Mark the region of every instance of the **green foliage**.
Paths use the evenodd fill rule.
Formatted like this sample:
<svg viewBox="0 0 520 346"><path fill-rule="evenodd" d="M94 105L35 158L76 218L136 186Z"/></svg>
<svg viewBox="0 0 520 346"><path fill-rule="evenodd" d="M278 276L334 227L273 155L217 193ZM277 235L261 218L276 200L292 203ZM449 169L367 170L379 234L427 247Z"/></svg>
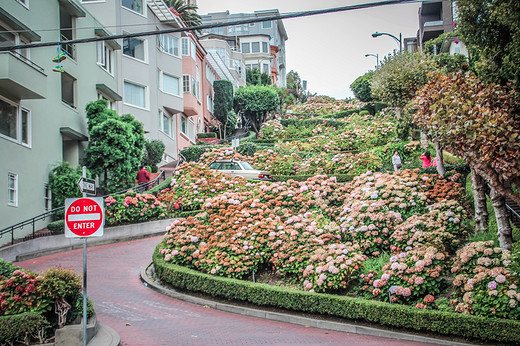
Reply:
<svg viewBox="0 0 520 346"><path fill-rule="evenodd" d="M402 52L385 61L381 68L375 72L370 86L374 97L390 106L403 108L414 96L416 91L418 90L428 81L427 74L435 70L436 66L434 62L424 54L416 52L416 53Z"/></svg>
<svg viewBox="0 0 520 346"><path fill-rule="evenodd" d="M153 257L154 266L158 277L163 281L180 289L184 289L194 292L202 292L212 296L248 302L262 306L269 306L308 313L320 314L337 317L418 331L432 332L445 335L456 336L490 342L520 342L520 322L495 318L491 319L439 311L417 309L407 306L366 300L339 295L322 294L294 290L286 288L215 276L207 274L165 262L157 247Z"/></svg>
<svg viewBox="0 0 520 346"><path fill-rule="evenodd" d="M513 82L516 86L520 86L520 40L520 3L516 0L493 1L487 0L462 0L457 2L458 10L458 20L457 27L461 34L463 42L468 46L472 55L477 57L475 64L475 70L480 79L486 82L494 82L502 84Z"/></svg>
<svg viewBox="0 0 520 346"><path fill-rule="evenodd" d="M49 180L48 185L52 193L52 207L57 208L63 206L66 198L72 198L81 197L82 195L77 184L82 175L82 168L79 166L75 168L71 167L69 162L63 161L62 163L52 169L48 178Z"/></svg>
<svg viewBox="0 0 520 346"><path fill-rule="evenodd" d="M143 125L130 115L125 115L120 117L112 110L106 108L107 100L99 100L86 105L87 117L90 139L89 145L85 152L86 156L85 161L87 167L95 174L99 176L104 175L104 179L101 184L103 188L112 191L124 188L128 186L133 182L141 160L145 142Z"/></svg>
<svg viewBox="0 0 520 346"><path fill-rule="evenodd" d="M195 162L199 161L201 155L207 151L211 151L214 148L216 148L220 146L212 145L194 145L181 150L180 154L183 155L187 162Z"/></svg>
<svg viewBox="0 0 520 346"><path fill-rule="evenodd" d="M173 7L182 18L188 27L198 26L202 24L201 16L197 13L198 7L197 5L193 5L192 3L185 0L165 0L169 7Z"/></svg>
<svg viewBox="0 0 520 346"><path fill-rule="evenodd" d="M108 196L105 200L105 222L109 225L116 225L124 223L135 223L158 219L163 219L167 217L167 213L166 206L157 199L157 197L152 194L146 193L138 193L131 191L126 192L128 193Z"/></svg>
<svg viewBox="0 0 520 346"><path fill-rule="evenodd" d="M230 114L229 113L233 108L233 86L231 82L226 80L218 80L213 83L214 91L214 111L213 113L217 119L222 125L226 129L232 126L227 125L230 119L228 118ZM232 127L237 123L235 118L235 122Z"/></svg>
<svg viewBox="0 0 520 346"><path fill-rule="evenodd" d="M242 155L247 156L253 156L254 154L257 150L257 146L254 143L248 142L244 143L241 143L236 149L236 151Z"/></svg>
<svg viewBox="0 0 520 346"><path fill-rule="evenodd" d="M262 73L259 68L256 68L252 69L247 69L246 72L246 85L248 86L259 85L263 86L267 86L271 85L271 78L270 74L264 72Z"/></svg>
<svg viewBox="0 0 520 346"><path fill-rule="evenodd" d="M227 138L232 136L234 132L237 123L238 117L238 116L233 109L232 109L228 111L227 120L228 118L228 120L225 127L225 137Z"/></svg>
<svg viewBox="0 0 520 346"><path fill-rule="evenodd" d="M0 276L8 277L9 276L16 270L21 270L22 268L16 266L9 262L5 261L4 260L0 258Z"/></svg>
<svg viewBox="0 0 520 346"><path fill-rule="evenodd" d="M275 89L268 86L248 86L239 88L236 92L234 102L236 111L242 114L248 118L253 126L254 131L258 133L262 124L266 119L267 112L273 111L279 106L279 98Z"/></svg>
<svg viewBox="0 0 520 346"><path fill-rule="evenodd" d="M460 71L465 72L469 70L469 63L467 57L461 54L457 54L451 55L448 53L441 53L432 57L433 59L440 68L443 73L454 73Z"/></svg>
<svg viewBox="0 0 520 346"><path fill-rule="evenodd" d="M164 143L160 140L146 140L145 145L143 152L143 164L150 166L154 166L161 162L165 149Z"/></svg>
<svg viewBox="0 0 520 346"><path fill-rule="evenodd" d="M43 336L45 330L49 327L49 323L41 314L33 312L29 312L20 314L7 316L0 316L0 344L5 345L13 345L18 344L22 341L27 342L37 342L41 343L41 336Z"/></svg>
<svg viewBox="0 0 520 346"><path fill-rule="evenodd" d="M46 228L50 231L52 235L64 234L65 221L63 220L58 220L53 222L52 222L47 225Z"/></svg>
<svg viewBox="0 0 520 346"><path fill-rule="evenodd" d="M439 54L441 50L442 43L447 39L459 36L457 31L451 31L442 34L435 38L429 40L424 43L424 47L423 52L430 55L436 55L433 53Z"/></svg>
<svg viewBox="0 0 520 346"><path fill-rule="evenodd" d="M205 133L199 133L197 134L197 138L217 138L217 133L215 132L207 132Z"/></svg>
<svg viewBox="0 0 520 346"><path fill-rule="evenodd" d="M370 84L375 74L375 71L371 71L357 78L350 86L350 87L354 94L360 101L365 102L369 102L373 100Z"/></svg>
<svg viewBox="0 0 520 346"><path fill-rule="evenodd" d="M272 175L273 182L274 181L286 181L290 180L299 181L305 181L315 176L316 175L307 175L299 174L297 175ZM347 174L334 174L330 176L332 176L336 177L336 181L341 183L342 182L349 182L353 180L356 176L357 175Z"/></svg>

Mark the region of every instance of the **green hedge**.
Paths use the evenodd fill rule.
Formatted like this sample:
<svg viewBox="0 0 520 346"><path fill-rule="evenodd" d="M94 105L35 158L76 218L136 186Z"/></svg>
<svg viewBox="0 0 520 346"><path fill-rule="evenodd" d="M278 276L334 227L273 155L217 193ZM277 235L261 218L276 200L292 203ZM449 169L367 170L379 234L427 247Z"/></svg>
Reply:
<svg viewBox="0 0 520 346"><path fill-rule="evenodd" d="M217 133L215 132L207 132L205 133L199 133L197 134L197 138L217 138Z"/></svg>
<svg viewBox="0 0 520 346"><path fill-rule="evenodd" d="M272 175L272 179L275 181L286 181L290 179L297 181L305 181L310 178L311 178L317 175L310 174L312 175ZM353 180L356 175L342 174L331 174L327 176L335 176L337 180L337 182L349 182Z"/></svg>
<svg viewBox="0 0 520 346"><path fill-rule="evenodd" d="M487 342L510 343L520 343L520 322L502 319L484 318L468 315L430 310L416 309L412 307L338 295L323 294L294 290L282 287L214 276L165 262L156 247L153 258L156 273L159 279L177 288L195 292L202 292L211 296L248 302L260 306L268 306L306 313L319 314L351 320L359 320L390 327L403 328L424 332L429 332L471 339L476 339Z"/></svg>
<svg viewBox="0 0 520 346"><path fill-rule="evenodd" d="M32 312L20 314L4 316L0 316L0 345L17 344L22 340L26 340L30 341L35 339L40 331L49 327L49 323L42 315Z"/></svg>
<svg viewBox="0 0 520 346"><path fill-rule="evenodd" d="M211 151L212 148L217 148L222 146L220 145L196 145L188 147L182 150L181 150L180 154L183 155L187 162L197 162L202 154L207 151Z"/></svg>
<svg viewBox="0 0 520 346"><path fill-rule="evenodd" d="M64 220L58 220L48 224L46 228L50 231L52 235L55 235L64 234L64 230L65 222Z"/></svg>
<svg viewBox="0 0 520 346"><path fill-rule="evenodd" d="M10 277L15 270L21 270L27 272L27 271L21 268L16 266L11 263L4 260L0 258L0 276L9 277Z"/></svg>
<svg viewBox="0 0 520 346"><path fill-rule="evenodd" d="M168 177L162 182L158 184L158 185L147 191L145 192L147 193L157 195L158 193L166 188L170 187L172 177Z"/></svg>

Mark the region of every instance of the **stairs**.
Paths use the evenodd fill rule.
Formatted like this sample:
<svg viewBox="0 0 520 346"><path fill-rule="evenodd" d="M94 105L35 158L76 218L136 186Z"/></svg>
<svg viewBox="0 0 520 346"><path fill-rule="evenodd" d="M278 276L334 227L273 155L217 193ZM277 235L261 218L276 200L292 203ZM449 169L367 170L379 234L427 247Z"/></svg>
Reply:
<svg viewBox="0 0 520 346"><path fill-rule="evenodd" d="M179 162L178 160L174 160L159 168L159 171L164 171L165 176L164 174L165 179L172 177L175 170Z"/></svg>
<svg viewBox="0 0 520 346"><path fill-rule="evenodd" d="M518 228L520 228L520 206L513 201L507 198L505 200L506 206L510 213L510 219L513 224Z"/></svg>

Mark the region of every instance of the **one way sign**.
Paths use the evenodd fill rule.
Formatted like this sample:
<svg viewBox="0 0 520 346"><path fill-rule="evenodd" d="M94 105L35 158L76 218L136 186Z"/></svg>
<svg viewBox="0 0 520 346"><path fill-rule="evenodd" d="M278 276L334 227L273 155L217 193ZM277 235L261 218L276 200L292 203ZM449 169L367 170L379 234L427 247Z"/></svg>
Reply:
<svg viewBox="0 0 520 346"><path fill-rule="evenodd" d="M78 184L77 184L81 191L83 193L91 195L96 195L96 191L95 180L82 177L78 182Z"/></svg>

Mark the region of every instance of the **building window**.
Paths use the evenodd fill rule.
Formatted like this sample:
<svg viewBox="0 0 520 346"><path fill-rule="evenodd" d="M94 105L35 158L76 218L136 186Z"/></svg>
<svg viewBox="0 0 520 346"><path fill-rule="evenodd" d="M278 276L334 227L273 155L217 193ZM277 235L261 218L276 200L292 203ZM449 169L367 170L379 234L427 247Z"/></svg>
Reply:
<svg viewBox="0 0 520 346"><path fill-rule="evenodd" d="M60 7L60 41L64 41L73 40L76 38L76 17L69 13L68 10L61 6ZM65 52L71 59L76 59L76 46L73 44L61 44L61 50Z"/></svg>
<svg viewBox="0 0 520 346"><path fill-rule="evenodd" d="M214 105L213 100L211 96L211 95L208 94L207 97L207 110L212 113L213 113L214 109Z"/></svg>
<svg viewBox="0 0 520 346"><path fill-rule="evenodd" d="M264 53L268 53L268 43L266 42L262 42L262 52Z"/></svg>
<svg viewBox="0 0 520 346"><path fill-rule="evenodd" d="M26 109L0 99L0 136L9 138L20 144L30 146L31 130L31 126L30 111Z"/></svg>
<svg viewBox="0 0 520 346"><path fill-rule="evenodd" d="M166 134L167 136L172 137L172 117L166 113L162 111L159 111L159 122L160 130Z"/></svg>
<svg viewBox="0 0 520 346"><path fill-rule="evenodd" d="M143 0L122 0L122 6L140 14L143 14L143 10L144 8L143 4Z"/></svg>
<svg viewBox="0 0 520 346"><path fill-rule="evenodd" d="M190 41L191 45L191 55L192 59L196 61L196 46L194 42L192 41Z"/></svg>
<svg viewBox="0 0 520 346"><path fill-rule="evenodd" d="M260 42L252 42L252 53L259 53L260 51Z"/></svg>
<svg viewBox="0 0 520 346"><path fill-rule="evenodd" d="M185 56L190 55L189 50L189 45L188 38L184 37L182 39L182 45L181 49L182 51L182 55Z"/></svg>
<svg viewBox="0 0 520 346"><path fill-rule="evenodd" d="M185 93L189 93L190 91L190 76L188 75L183 75L183 92Z"/></svg>
<svg viewBox="0 0 520 346"><path fill-rule="evenodd" d="M250 44L248 43L243 43L241 44L242 48L242 53L250 53Z"/></svg>
<svg viewBox="0 0 520 346"><path fill-rule="evenodd" d="M76 92L77 84L75 78L66 73L61 73L61 91L62 101L71 107L76 109Z"/></svg>
<svg viewBox="0 0 520 346"><path fill-rule="evenodd" d="M44 210L47 211L51 210L52 208L52 194L51 190L48 185L49 184L44 184L43 199L44 197Z"/></svg>
<svg viewBox="0 0 520 346"><path fill-rule="evenodd" d="M111 74L112 74L113 70L113 57L114 53L112 49L107 45L106 46L105 41L99 41L95 44L97 44L97 64L105 70Z"/></svg>
<svg viewBox="0 0 520 346"><path fill-rule="evenodd" d="M175 95L179 95L179 86L180 88L179 78L163 73L161 73L162 78L161 79L161 90L164 92Z"/></svg>
<svg viewBox="0 0 520 346"><path fill-rule="evenodd" d="M13 206L18 206L18 175L14 173L10 172L8 172L8 205Z"/></svg>
<svg viewBox="0 0 520 346"><path fill-rule="evenodd" d="M145 48L146 44L144 39L134 37L132 38L127 38L123 39L123 54L134 58L142 61L146 61L146 53L145 55L146 50Z"/></svg>
<svg viewBox="0 0 520 346"><path fill-rule="evenodd" d="M105 100L108 102L107 107L109 109L116 110L115 101L111 99L102 93L98 93L98 100L104 99Z"/></svg>
<svg viewBox="0 0 520 346"><path fill-rule="evenodd" d="M162 34L158 36L158 42L160 50L168 54L176 56L179 56L179 47L178 38L173 37L169 35L163 34Z"/></svg>
<svg viewBox="0 0 520 346"><path fill-rule="evenodd" d="M193 117L191 117L188 122L188 139L189 137L190 141L195 142L196 138L195 137L195 124L193 120Z"/></svg>
<svg viewBox="0 0 520 346"><path fill-rule="evenodd" d="M271 29L272 27L272 22L270 21L266 21L262 22L262 28L265 29Z"/></svg>
<svg viewBox="0 0 520 346"><path fill-rule="evenodd" d="M124 103L142 108L147 108L146 95L146 87L142 86L130 82L124 81Z"/></svg>
<svg viewBox="0 0 520 346"><path fill-rule="evenodd" d="M263 63L262 65L263 67L262 66L262 71L263 73L267 73L271 72L269 70L269 63Z"/></svg>
<svg viewBox="0 0 520 346"><path fill-rule="evenodd" d="M199 100L200 100L200 70L198 64L196 67L196 76L194 77L192 77L192 92L195 97Z"/></svg>
<svg viewBox="0 0 520 346"><path fill-rule="evenodd" d="M181 114L180 113L181 129L181 133L187 135L187 117L185 115Z"/></svg>
<svg viewBox="0 0 520 346"><path fill-rule="evenodd" d="M212 86L216 78L216 76L214 72L210 67L209 64L206 64L206 78Z"/></svg>

